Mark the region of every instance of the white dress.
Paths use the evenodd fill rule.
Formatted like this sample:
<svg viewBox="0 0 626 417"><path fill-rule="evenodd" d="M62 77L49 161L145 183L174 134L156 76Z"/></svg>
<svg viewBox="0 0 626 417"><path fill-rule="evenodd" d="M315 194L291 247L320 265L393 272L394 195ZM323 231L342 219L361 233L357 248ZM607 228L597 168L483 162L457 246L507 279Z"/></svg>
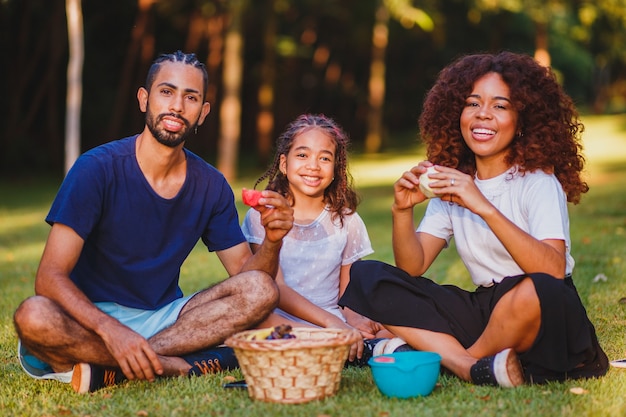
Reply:
<svg viewBox="0 0 626 417"><path fill-rule="evenodd" d="M333 220L330 212L325 208L315 220L307 224L294 223L293 227L284 238L279 260L286 284L311 302L345 321L338 304L340 273L341 266L348 265L374 252L364 223L357 213L344 216L342 228L339 218ZM246 214L242 226L243 233L248 241L253 244L261 244L266 233L260 222L260 213L252 208ZM295 321L306 322L293 316L277 308L275 312Z"/></svg>

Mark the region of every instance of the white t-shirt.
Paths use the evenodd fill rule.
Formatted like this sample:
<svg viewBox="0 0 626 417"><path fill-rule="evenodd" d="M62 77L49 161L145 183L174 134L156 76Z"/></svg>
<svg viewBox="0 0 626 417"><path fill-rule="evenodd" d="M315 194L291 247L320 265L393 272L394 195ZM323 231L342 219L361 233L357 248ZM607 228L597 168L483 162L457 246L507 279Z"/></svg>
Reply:
<svg viewBox="0 0 626 417"><path fill-rule="evenodd" d="M292 228L283 240L279 261L286 284L313 303L345 320L338 306L340 272L341 266L350 264L374 252L364 223L357 213L344 216L342 228L338 217L333 222L330 212L325 208L315 220L308 224L294 223ZM246 214L242 226L243 233L250 243L261 244L265 235L265 231L260 222L260 213L251 208ZM303 321L294 317L288 316L294 320ZM287 315L277 309L280 314Z"/></svg>
<svg viewBox="0 0 626 417"><path fill-rule="evenodd" d="M574 260L570 254L569 221L566 196L556 176L541 171L527 172L522 176L516 170L512 169L496 177L485 180L474 179L479 189L501 213L523 230L538 240L551 239L564 240L566 245L566 274L570 274L574 266ZM457 250L471 276L473 283L479 286L491 286L495 282L499 282L505 277L524 273L490 229L481 217L460 206L437 198L430 200L425 214L417 230L446 240L447 245L454 234Z"/></svg>

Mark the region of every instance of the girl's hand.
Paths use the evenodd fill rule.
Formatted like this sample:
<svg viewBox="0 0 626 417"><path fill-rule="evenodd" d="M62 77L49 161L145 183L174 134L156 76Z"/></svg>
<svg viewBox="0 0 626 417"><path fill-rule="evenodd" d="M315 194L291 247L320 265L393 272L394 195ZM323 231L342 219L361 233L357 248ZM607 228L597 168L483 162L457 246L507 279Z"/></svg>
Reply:
<svg viewBox="0 0 626 417"><path fill-rule="evenodd" d="M370 319L360 314L355 312L347 307L344 307L342 312L347 321L347 324L358 330L361 334L363 338L369 339L377 337L378 332L385 329L381 324Z"/></svg>
<svg viewBox="0 0 626 417"><path fill-rule="evenodd" d="M348 357L348 361L353 362L357 357L359 358L362 356L364 347L363 340L359 339L358 341L351 345ZM351 325L341 320L342 319L337 318L337 320L333 320L322 327L329 328L341 329L352 330L360 330L355 328Z"/></svg>
<svg viewBox="0 0 626 417"><path fill-rule="evenodd" d="M357 358L361 358L363 354L364 346L364 344L363 339L358 339L356 342L351 345L350 350L348 356L348 361L352 362ZM359 330L347 324L344 324L343 328L353 330Z"/></svg>

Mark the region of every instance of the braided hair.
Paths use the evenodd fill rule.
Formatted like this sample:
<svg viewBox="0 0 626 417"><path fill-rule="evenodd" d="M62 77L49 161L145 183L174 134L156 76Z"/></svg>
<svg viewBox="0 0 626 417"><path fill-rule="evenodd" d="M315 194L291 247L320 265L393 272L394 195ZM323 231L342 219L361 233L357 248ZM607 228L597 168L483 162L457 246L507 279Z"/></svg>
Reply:
<svg viewBox="0 0 626 417"><path fill-rule="evenodd" d="M199 61L194 53L184 53L179 50L173 53L165 54L161 55L154 60L149 70L147 75L145 87L149 92L161 67L162 63L167 62L177 63L177 62L192 66L202 71L203 79L203 97L206 97L208 86L208 74L205 65Z"/></svg>

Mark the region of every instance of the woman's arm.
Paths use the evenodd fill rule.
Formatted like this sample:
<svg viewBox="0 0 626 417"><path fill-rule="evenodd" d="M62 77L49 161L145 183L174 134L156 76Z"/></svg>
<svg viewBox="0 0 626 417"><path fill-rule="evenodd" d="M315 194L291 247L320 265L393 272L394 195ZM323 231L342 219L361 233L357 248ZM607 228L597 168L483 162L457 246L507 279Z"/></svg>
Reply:
<svg viewBox="0 0 626 417"><path fill-rule="evenodd" d="M415 232L413 207L427 199L419 188L419 176L424 175L430 163L421 163L405 173L394 185L394 202L392 206L392 244L396 266L404 270L412 276L421 276L433 262L445 245L445 241L428 234Z"/></svg>
<svg viewBox="0 0 626 417"><path fill-rule="evenodd" d="M504 246L514 260L525 273L538 272L544 272L558 278L563 278L565 274L566 262L565 253L566 249L564 241L555 239L538 240L521 229L502 214L492 205L493 209L479 214L485 221L493 232Z"/></svg>
<svg viewBox="0 0 626 417"><path fill-rule="evenodd" d="M505 216L483 195L474 182L473 177L450 168L442 168L442 174L443 182L448 184L451 178L455 178L454 185L445 187L445 192L450 193L453 202L467 208L482 218L507 250L513 259L525 273L544 272L559 278L564 276L566 267L565 242L560 239L550 239L540 240L532 236L520 228Z"/></svg>

